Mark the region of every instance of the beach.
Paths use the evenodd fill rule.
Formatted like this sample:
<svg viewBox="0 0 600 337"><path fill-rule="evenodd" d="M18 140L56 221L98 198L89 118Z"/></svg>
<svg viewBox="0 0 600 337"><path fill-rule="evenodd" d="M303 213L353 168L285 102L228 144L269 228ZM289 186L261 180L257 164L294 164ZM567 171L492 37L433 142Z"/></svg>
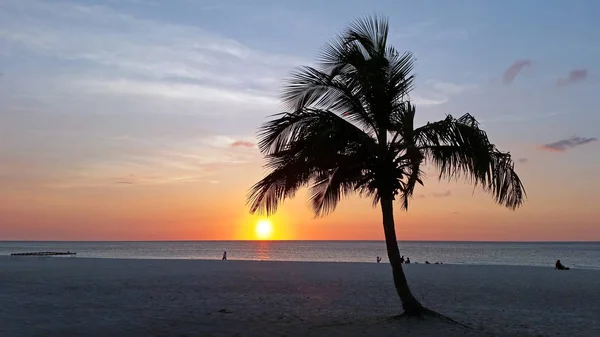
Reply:
<svg viewBox="0 0 600 337"><path fill-rule="evenodd" d="M600 271L579 269L556 271L551 267L410 264L405 269L414 294L425 305L466 325L470 328L432 318L392 320L387 318L401 312L401 305L393 287L390 264L312 262L104 259L60 257L15 257L1 256L0 261L0 336L332 336L592 336L600 334Z"/></svg>

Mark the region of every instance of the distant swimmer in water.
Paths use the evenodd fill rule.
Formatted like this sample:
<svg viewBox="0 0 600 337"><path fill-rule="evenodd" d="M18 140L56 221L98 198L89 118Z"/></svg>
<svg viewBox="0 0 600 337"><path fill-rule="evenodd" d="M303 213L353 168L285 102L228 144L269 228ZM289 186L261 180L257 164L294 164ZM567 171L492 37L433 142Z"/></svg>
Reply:
<svg viewBox="0 0 600 337"><path fill-rule="evenodd" d="M377 256L376 261L377 259L377 263L380 263L382 259L380 258L382 257Z"/></svg>
<svg viewBox="0 0 600 337"><path fill-rule="evenodd" d="M227 253L225 250L223 254L222 260L227 260Z"/></svg>
<svg viewBox="0 0 600 337"><path fill-rule="evenodd" d="M560 260L557 260L555 264L555 269L560 270L569 270L569 268L563 265Z"/></svg>

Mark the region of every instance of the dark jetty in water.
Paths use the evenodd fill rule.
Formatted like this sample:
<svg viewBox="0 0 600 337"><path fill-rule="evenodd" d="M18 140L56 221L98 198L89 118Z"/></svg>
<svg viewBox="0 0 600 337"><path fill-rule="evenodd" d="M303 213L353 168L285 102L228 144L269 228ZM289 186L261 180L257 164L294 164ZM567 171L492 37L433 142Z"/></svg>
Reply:
<svg viewBox="0 0 600 337"><path fill-rule="evenodd" d="M76 253L75 252L71 252L67 251L69 252L39 252L19 253L12 253L11 256L45 256L64 255L76 255Z"/></svg>

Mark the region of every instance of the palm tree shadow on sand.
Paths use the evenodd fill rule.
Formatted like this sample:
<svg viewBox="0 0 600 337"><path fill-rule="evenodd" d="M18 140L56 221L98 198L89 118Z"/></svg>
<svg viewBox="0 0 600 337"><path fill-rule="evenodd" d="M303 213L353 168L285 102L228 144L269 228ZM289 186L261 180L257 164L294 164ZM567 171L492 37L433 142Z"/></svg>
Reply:
<svg viewBox="0 0 600 337"><path fill-rule="evenodd" d="M341 198L351 193L357 193L372 200L373 206L381 206L387 252L393 273L394 284L401 301L404 312L397 317L414 316L418 317L433 316L456 322L425 307L412 295L404 273L395 230L393 207L396 199L406 211L417 184L423 185L423 165L430 164L439 169L439 180L465 179L489 192L497 203L513 210L520 206L526 198L524 187L514 169L514 163L509 153L501 152L490 141L473 116L466 114L458 118L448 115L445 119L415 128L414 121L416 106L410 102L409 94L413 87L413 74L414 58L410 52L400 53L387 43L389 27L387 19L380 17L366 17L357 20L321 51L316 67L301 67L292 74L284 88L282 98L288 112L276 114L261 126L258 133L258 146L266 161L267 175L250 188L247 198L251 213L273 214L286 198L292 198L301 187L310 188L310 201L316 217L321 217L333 211Z"/></svg>

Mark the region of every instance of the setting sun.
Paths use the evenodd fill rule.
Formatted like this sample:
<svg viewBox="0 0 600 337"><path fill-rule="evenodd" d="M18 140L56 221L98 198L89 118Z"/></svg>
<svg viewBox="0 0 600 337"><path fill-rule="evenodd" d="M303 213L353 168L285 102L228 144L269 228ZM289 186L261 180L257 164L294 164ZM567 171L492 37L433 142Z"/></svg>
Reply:
<svg viewBox="0 0 600 337"><path fill-rule="evenodd" d="M262 219L264 220L260 220L256 223L255 230L255 234L257 238L262 240L269 239L272 237L273 231L273 226L271 221L266 219Z"/></svg>

